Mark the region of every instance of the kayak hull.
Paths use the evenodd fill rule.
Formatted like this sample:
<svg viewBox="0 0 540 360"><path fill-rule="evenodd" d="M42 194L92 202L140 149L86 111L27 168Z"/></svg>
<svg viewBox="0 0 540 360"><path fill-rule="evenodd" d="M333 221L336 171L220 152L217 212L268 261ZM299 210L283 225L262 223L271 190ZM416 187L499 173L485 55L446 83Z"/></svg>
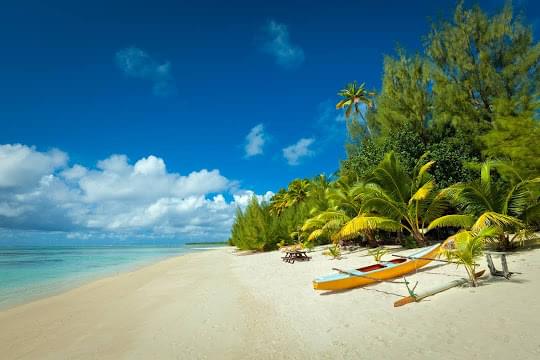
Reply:
<svg viewBox="0 0 540 360"><path fill-rule="evenodd" d="M378 280L387 280L405 275L414 271L430 263L431 259L439 255L440 243L423 249L414 254L410 255L413 259L400 259L364 267L357 269L347 270L347 273L340 273L319 277L312 281L314 290L327 290L336 291L349 289L368 285L379 282Z"/></svg>

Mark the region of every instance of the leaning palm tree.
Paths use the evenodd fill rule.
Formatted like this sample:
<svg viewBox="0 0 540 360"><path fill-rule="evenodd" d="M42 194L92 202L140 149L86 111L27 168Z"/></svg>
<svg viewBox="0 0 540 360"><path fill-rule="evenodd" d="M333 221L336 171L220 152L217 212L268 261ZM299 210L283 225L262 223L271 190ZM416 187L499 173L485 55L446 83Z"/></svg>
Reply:
<svg viewBox="0 0 540 360"><path fill-rule="evenodd" d="M493 169L497 169L498 166L504 166L507 174L508 166L494 161L486 161L481 166L481 175L479 180L468 183L459 183L442 190L455 204L461 214L447 215L435 220L429 225L429 229L440 227L459 227L475 231L479 231L487 227L493 227L498 230L497 245L500 249L507 250L513 247L515 240L528 234L529 224L537 222L540 216L539 210L538 187L540 183L540 177L532 179L524 179L518 176L514 176L506 181L494 181L491 174ZM514 233L512 238L507 234Z"/></svg>
<svg viewBox="0 0 540 360"><path fill-rule="evenodd" d="M269 208L270 213L274 215L280 216L287 207L288 200L287 195L287 193L285 189L281 189L271 198Z"/></svg>
<svg viewBox="0 0 540 360"><path fill-rule="evenodd" d="M434 163L433 161L423 164L424 157L420 159L411 177L406 171L403 165L399 162L394 153L390 151L373 172L362 192L358 195L362 204L359 214L346 223L336 236L337 238L344 239L354 236L365 230L379 229L387 231L401 229L408 231L413 237L418 245L422 246L426 245L425 235L427 224L443 215L448 206L448 202L436 189L434 181L428 171Z"/></svg>
<svg viewBox="0 0 540 360"><path fill-rule="evenodd" d="M355 81L351 82L345 88L339 91L338 95L343 98L336 104L336 109L341 109L345 108L345 115L348 119L354 111L354 114L359 114L363 117L358 104L364 104L370 107L374 104L370 98L376 94L366 91L365 87L365 83L359 84Z"/></svg>

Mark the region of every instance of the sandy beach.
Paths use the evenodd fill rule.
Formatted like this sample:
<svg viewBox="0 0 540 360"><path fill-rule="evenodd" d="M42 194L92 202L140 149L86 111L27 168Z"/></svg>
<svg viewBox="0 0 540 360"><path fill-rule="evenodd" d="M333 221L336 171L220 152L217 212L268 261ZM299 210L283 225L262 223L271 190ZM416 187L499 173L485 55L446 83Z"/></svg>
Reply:
<svg viewBox="0 0 540 360"><path fill-rule="evenodd" d="M3 359L305 359L360 359L376 357L386 359L406 357L413 359L531 359L540 357L540 250L525 250L509 256L510 271L522 272L509 281L486 277L479 288L456 288L422 301L399 308L393 308L393 302L406 294L404 285L387 283L340 293L326 294L312 290L311 279L332 272L331 267L352 268L374 261L364 250L348 254L341 260L329 260L318 252L312 253L313 261L293 264L282 263L278 252L240 256L234 254L231 247L172 258L135 271L99 280L61 294L19 306L0 312L0 348ZM454 266L433 263L408 279L419 282L418 289L465 276L465 271Z"/></svg>

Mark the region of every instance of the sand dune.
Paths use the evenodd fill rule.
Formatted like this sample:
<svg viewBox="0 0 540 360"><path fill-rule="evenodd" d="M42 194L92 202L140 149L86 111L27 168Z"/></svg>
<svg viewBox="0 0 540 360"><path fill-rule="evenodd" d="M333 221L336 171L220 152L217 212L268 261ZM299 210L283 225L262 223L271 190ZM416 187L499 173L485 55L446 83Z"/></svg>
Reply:
<svg viewBox="0 0 540 360"><path fill-rule="evenodd" d="M540 250L524 251L509 257L509 269L523 273L510 280L488 279L478 289L458 288L401 308L393 308L392 303L407 292L400 284L383 284L336 294L320 294L311 289L311 279L330 272L332 267L348 268L372 262L363 251L346 255L346 259L330 261L316 251L311 262L288 264L281 263L277 252L237 257L227 248L172 258L136 271L96 281L65 293L0 312L0 357L7 359L274 359L292 358L355 359L376 357L390 359L406 356L415 359L532 359L540 356ZM464 276L464 270L451 265L433 264L409 279L419 282L419 288Z"/></svg>

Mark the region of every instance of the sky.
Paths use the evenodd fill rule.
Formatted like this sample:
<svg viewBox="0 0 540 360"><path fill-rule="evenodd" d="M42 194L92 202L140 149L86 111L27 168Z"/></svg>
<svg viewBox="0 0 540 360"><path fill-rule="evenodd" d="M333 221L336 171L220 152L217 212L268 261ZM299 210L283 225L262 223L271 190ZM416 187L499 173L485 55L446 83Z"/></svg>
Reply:
<svg viewBox="0 0 540 360"><path fill-rule="evenodd" d="M264 201L294 178L334 173L344 157L345 126L343 114L335 110L338 90L353 79L366 83L367 89L380 89L384 55L393 55L398 45L412 53L423 50L422 38L429 30L430 20L451 16L456 1L401 1L351 2L344 6L325 1L81 1L21 1L3 4L0 21L0 244L38 243L143 242L211 241L226 240L237 208L243 208L253 195ZM513 3L537 32L540 4L524 0ZM488 12L502 7L503 0L478 1Z"/></svg>

